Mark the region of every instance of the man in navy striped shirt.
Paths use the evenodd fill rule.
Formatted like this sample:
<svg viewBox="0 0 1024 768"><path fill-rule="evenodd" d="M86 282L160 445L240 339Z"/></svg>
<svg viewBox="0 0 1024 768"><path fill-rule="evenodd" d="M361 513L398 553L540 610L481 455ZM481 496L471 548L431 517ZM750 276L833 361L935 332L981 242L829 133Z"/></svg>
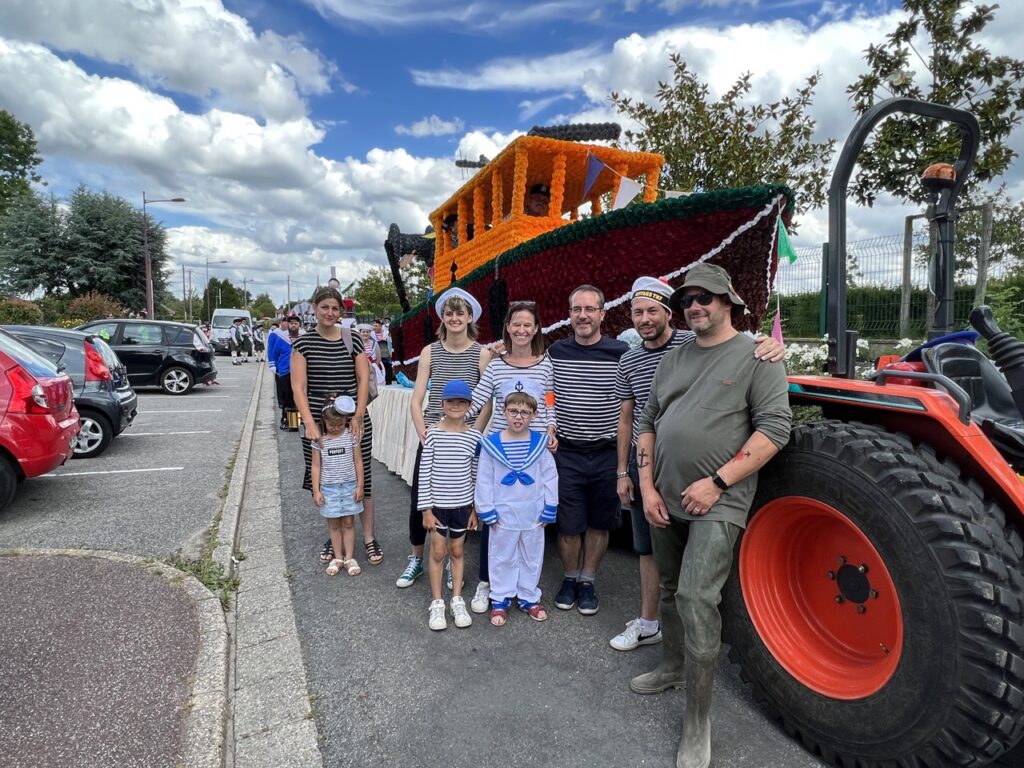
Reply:
<svg viewBox="0 0 1024 768"><path fill-rule="evenodd" d="M621 520L615 475L617 460L616 445L619 405L614 386L619 359L629 349L626 343L601 335L601 324L605 315L603 292L591 284L575 288L569 298L570 320L574 336L556 342L547 350L554 367L555 407L559 448L555 455L559 476L559 552L564 570L564 580L555 600L556 608L568 610L576 606L582 615L592 615L598 613L599 605L594 585L596 574L608 545L609 531L619 527Z"/></svg>

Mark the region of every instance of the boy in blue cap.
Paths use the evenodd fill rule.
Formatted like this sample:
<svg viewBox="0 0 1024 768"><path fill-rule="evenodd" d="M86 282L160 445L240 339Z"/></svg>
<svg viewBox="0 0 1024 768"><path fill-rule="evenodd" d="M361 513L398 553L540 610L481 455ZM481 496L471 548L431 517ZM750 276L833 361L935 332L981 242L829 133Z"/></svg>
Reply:
<svg viewBox="0 0 1024 768"><path fill-rule="evenodd" d="M476 517L473 506L477 458L482 434L467 424L465 419L472 400L472 388L463 380L448 381L441 394L443 417L434 428L428 430L421 457L418 490L418 508L423 512L423 525L430 533L430 558L428 566L432 597L429 609L429 626L431 630L447 629L446 609L442 589L443 562L447 554L450 558L452 579L451 613L456 627L470 627L472 620L461 594L464 566L464 543L467 530L476 527Z"/></svg>

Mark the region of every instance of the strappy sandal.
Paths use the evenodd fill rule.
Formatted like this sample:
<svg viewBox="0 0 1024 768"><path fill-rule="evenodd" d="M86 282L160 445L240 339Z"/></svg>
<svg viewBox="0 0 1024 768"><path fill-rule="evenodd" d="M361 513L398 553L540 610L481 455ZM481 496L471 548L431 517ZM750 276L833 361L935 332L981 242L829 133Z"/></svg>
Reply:
<svg viewBox="0 0 1024 768"><path fill-rule="evenodd" d="M368 561L372 565L378 565L383 561L384 557L381 547L376 539L372 539L369 541L364 543Z"/></svg>
<svg viewBox="0 0 1024 768"><path fill-rule="evenodd" d="M544 606L538 602L525 608L521 607L521 610L534 620L540 622L547 620L548 616L547 612Z"/></svg>
<svg viewBox="0 0 1024 768"><path fill-rule="evenodd" d="M346 570L349 576L357 576L361 574L362 570L358 563L355 559L349 559L344 561Z"/></svg>
<svg viewBox="0 0 1024 768"><path fill-rule="evenodd" d="M332 559L325 571L326 575L331 576L336 576L346 564L346 561L339 559Z"/></svg>
<svg viewBox="0 0 1024 768"><path fill-rule="evenodd" d="M327 540L322 549L319 555L319 560L323 563L327 563L335 559L334 555L335 555L331 541Z"/></svg>
<svg viewBox="0 0 1024 768"><path fill-rule="evenodd" d="M495 626L504 626L507 621L507 609L495 608L490 611L490 623Z"/></svg>

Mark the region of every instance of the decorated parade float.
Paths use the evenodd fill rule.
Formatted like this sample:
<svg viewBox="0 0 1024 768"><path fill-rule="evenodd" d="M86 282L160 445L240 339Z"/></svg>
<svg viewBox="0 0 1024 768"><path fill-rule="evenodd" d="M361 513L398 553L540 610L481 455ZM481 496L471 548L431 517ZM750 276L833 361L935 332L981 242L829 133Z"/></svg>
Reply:
<svg viewBox="0 0 1024 768"><path fill-rule="evenodd" d="M825 263L827 376L789 376L790 403L804 409L787 446L759 472L758 488L722 602L725 639L755 695L788 732L829 763L850 768L944 768L948 766L1023 765L1024 684L1024 344L1001 331L984 305L971 312L972 333L953 326L956 200L973 167L981 135L976 117L960 109L906 99L889 99L862 114L843 147L829 190L829 239ZM583 282L599 286L608 298L604 333L616 334L629 326L629 288L638 275L662 276L677 286L690 266L707 260L725 267L751 310L745 329L755 329L763 319L793 198L787 187L772 185L681 195L657 189L662 157L585 143L586 138L557 128L555 135L520 136L430 215L436 237L403 235L393 225L385 246L405 312L393 326L397 361L413 367L422 346L434 340L437 320L430 303L409 307L398 267L405 259L421 258L433 268L433 294L456 284L472 293L484 308L482 341L497 338L509 300L536 300L548 342L569 333L568 292ZM886 119L921 121L946 134L959 156L926 168L921 181L931 201L928 214L938 233L931 261L935 309L929 341L897 361L881 361L867 380L856 373L857 331L846 324L846 188L868 135ZM547 215L528 216L532 192L548 194ZM407 422L407 403L395 418Z"/></svg>
<svg viewBox="0 0 1024 768"><path fill-rule="evenodd" d="M756 328L763 318L776 268L776 244L780 221L789 222L793 192L779 184L687 194L658 189L663 156L571 140L578 137L609 134L595 132L591 126L566 126L554 129L537 129L514 140L430 215L433 231L428 236L403 234L392 224L385 247L404 313L392 325L395 361L412 375L420 348L436 339L437 317L432 308L432 298L454 284L477 297L485 311L480 326L482 343L500 338L501 326L509 301L536 300L547 343L570 333L568 293L579 284L593 283L605 291L608 312L603 331L615 335L631 326L628 309L629 290L634 279L642 274L663 277L675 286L681 284L687 268L709 259L734 274L736 287L751 309L744 330ZM432 269L432 291L426 302L410 307L400 271L402 261L411 258L423 259ZM540 188L548 197L547 216L526 213L527 196Z"/></svg>

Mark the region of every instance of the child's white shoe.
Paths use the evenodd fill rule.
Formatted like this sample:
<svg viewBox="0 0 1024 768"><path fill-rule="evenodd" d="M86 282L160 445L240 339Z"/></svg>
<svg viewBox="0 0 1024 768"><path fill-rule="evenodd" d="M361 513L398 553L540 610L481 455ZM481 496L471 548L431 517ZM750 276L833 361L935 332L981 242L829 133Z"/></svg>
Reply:
<svg viewBox="0 0 1024 768"><path fill-rule="evenodd" d="M432 600L429 609L429 628L436 631L445 630L447 627L446 610L445 603L443 599Z"/></svg>
<svg viewBox="0 0 1024 768"><path fill-rule="evenodd" d="M470 605L472 612L479 614L485 613L490 609L489 590L489 583L481 580L478 584Z"/></svg>
<svg viewBox="0 0 1024 768"><path fill-rule="evenodd" d="M472 618L466 608L464 600L461 596L453 596L450 601L450 607L456 627L461 628L469 627L472 623Z"/></svg>

